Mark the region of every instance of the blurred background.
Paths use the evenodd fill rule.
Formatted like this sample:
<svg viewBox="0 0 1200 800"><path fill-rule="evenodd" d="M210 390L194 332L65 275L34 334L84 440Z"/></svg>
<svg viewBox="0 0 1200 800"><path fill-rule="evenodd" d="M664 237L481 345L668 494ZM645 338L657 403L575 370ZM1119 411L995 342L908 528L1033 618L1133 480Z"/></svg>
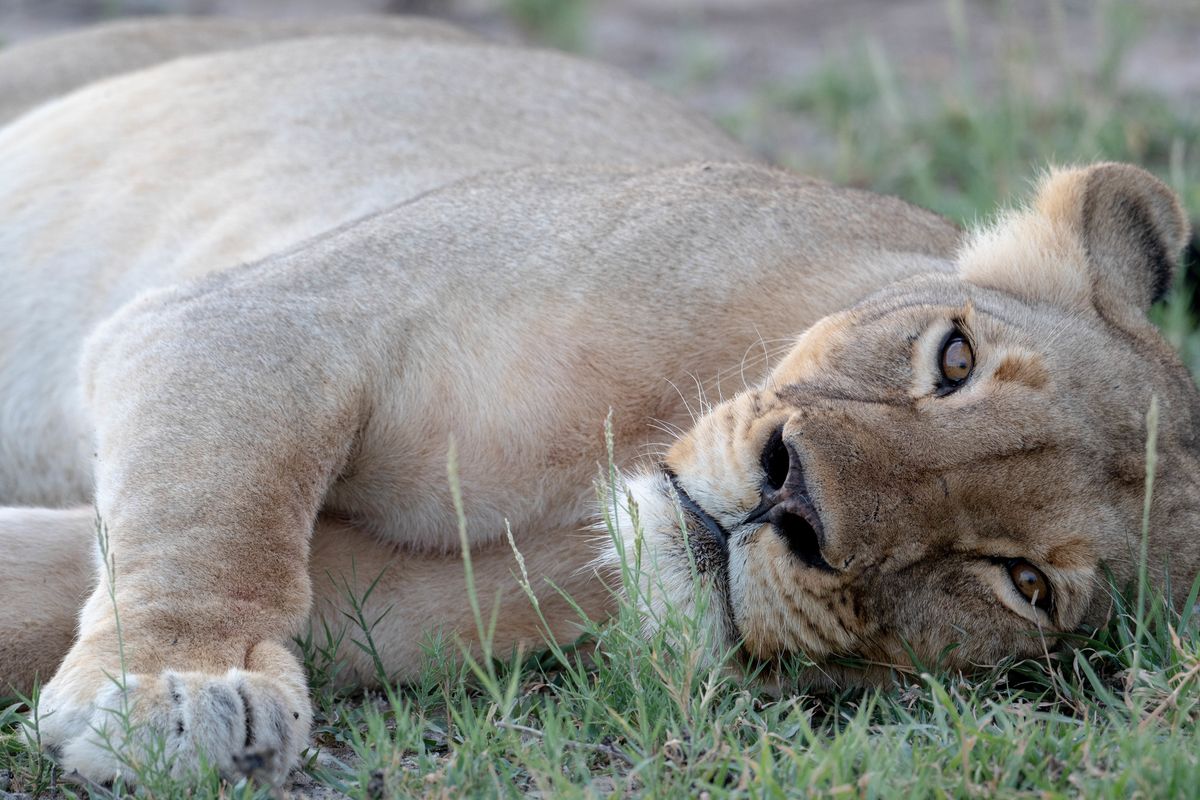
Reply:
<svg viewBox="0 0 1200 800"><path fill-rule="evenodd" d="M1131 161L1155 171L1183 195L1193 219L1200 219L1200 0L641 0L0 0L0 42L11 43L129 16L167 14L294 18L373 13L423 14L449 20L496 40L529 43L573 51L620 67L679 96L774 162L837 181L898 195L967 223L1014 199L1046 163L1110 159ZM1160 322L1194 367L1200 366L1200 343L1186 285L1176 299L1157 310Z"/></svg>
<svg viewBox="0 0 1200 800"><path fill-rule="evenodd" d="M1179 188L1200 178L1200 0L578 0L0 0L0 43L11 43L123 17L168 14L295 18L377 13L423 14L450 20L495 40L554 46L617 65L679 96L774 161L838 180L897 193L960 219L968 219L1027 186L1026 178L1049 159L1123 158L1161 170Z"/></svg>

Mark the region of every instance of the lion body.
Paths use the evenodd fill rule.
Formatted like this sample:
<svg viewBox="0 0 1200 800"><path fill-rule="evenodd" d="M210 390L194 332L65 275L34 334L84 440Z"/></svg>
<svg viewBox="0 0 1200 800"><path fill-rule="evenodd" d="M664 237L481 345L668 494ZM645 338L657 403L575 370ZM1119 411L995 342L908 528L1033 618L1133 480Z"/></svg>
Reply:
<svg viewBox="0 0 1200 800"><path fill-rule="evenodd" d="M1 134L4 232L0 233L0 292L5 298L0 326L0 502L12 505L62 505L87 501L91 493L91 445L76 374L82 340L99 323L138 293L276 254L334 228L473 174L546 162L647 165L742 156L740 149L666 99L600 67L548 52L530 55L498 46L409 43L367 37L351 40L313 39L177 62L96 85L17 121ZM455 80L459 71L489 76L486 85ZM37 314L23 311L36 296ZM559 113L545 117L548 101Z"/></svg>
<svg viewBox="0 0 1200 800"><path fill-rule="evenodd" d="M241 50L195 55L220 41L171 34L185 58L153 67L140 55L98 71L108 78L27 110L0 133L0 459L0 592L32 573L43 577L40 590L0 604L0 680L21 688L59 668L44 694L43 734L73 767L98 780L123 771L88 733L111 723L117 601L139 722L168 734L184 768L202 750L230 771L252 719L280 778L302 746L310 717L302 671L285 644L308 623L340 625L346 592L361 593L378 577L371 608L387 612L373 631L390 678L414 678L430 635L475 636L465 594L453 483L459 487L479 596L499 601L498 649L537 643L543 631L520 585L505 532L510 528L554 636L571 638L575 617L554 586L597 615L612 598L594 570L594 479L606 461L605 420L612 418L614 460L625 469L662 439L661 427L688 427L705 402L737 394L751 411L710 414L670 455L683 468L698 470L698 449L724 440L705 432L728 422L735 437L757 430L758 394L746 393L802 330L809 355L789 355L771 380L806 381L835 337L821 319L913 275L951 282L961 235L949 222L897 200L825 184L766 166L671 100L611 70L561 55L489 45L392 23L386 36L311 37L250 47L262 31L236 38ZM346 647L342 679L366 684L379 677L366 655ZM195 708L222 695L238 723ZM97 514L108 568L94 568ZM191 703L192 730L166 724ZM79 635L64 660L80 605Z"/></svg>
<svg viewBox="0 0 1200 800"><path fill-rule="evenodd" d="M371 16L326 18L314 21L229 19L217 17L162 17L147 19L131 19L7 47L0 51L0 126L8 123L28 110L68 94L83 86L178 58L239 49L287 39L352 35L426 41L476 41L475 37L460 28L429 18Z"/></svg>
<svg viewBox="0 0 1200 800"><path fill-rule="evenodd" d="M510 524L556 635L572 638L575 615L550 586L564 587L590 613L602 613L611 599L592 571L594 480L604 461L604 420L613 414L616 458L624 465L662 436L655 425L687 425L693 413L688 383L722 376L733 391L794 331L900 276L943 267L958 238L952 225L907 204L774 171L670 99L603 67L560 55L413 35L393 26L389 37L315 37L199 56L119 74L27 111L0 132L0 264L0 504L59 507L95 502L122 565L116 584L139 676L154 676L172 661L149 641L194 639L201 663L243 667L290 658L255 642L301 631L307 618L339 626L346 597L382 574L372 606L406 610L386 616L376 632L390 676L415 677L426 639L441 634L473 639L446 466L453 440L481 597L500 597L499 649L539 641L541 625L512 576L515 562L502 533ZM106 660L113 641L103 577L91 600L96 512L0 510L0 534L8 543L0 584L36 570L52 603L27 595L0 619L0 676L20 689L55 670L82 602L79 663ZM68 705L43 735L64 737L71 763L102 776L108 762L71 729L100 723L100 700ZM238 521L222 510L198 528L183 504L147 528L123 517L150 511L146 498L184 486L202 504L224 494ZM215 627L208 564L228 558L251 563L269 551L294 574L266 601L261 571L223 572ZM46 701L104 693L104 674L67 660ZM176 463L169 471L134 454L133 442L152 430ZM342 680L373 683L375 667L360 653L344 647ZM303 685L278 666L274 690L303 705ZM290 518L276 531L264 520L275 506ZM164 524L191 531L164 541L155 531ZM298 471L263 469L270 452ZM288 608L283 617L262 614L264 603ZM793 291L763 295L762 286L785 284Z"/></svg>

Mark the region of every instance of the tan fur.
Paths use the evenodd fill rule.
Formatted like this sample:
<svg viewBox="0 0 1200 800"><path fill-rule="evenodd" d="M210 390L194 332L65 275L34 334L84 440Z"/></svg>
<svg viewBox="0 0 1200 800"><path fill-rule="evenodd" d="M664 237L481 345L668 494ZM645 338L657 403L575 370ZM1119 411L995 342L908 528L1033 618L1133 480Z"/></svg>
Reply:
<svg viewBox="0 0 1200 800"><path fill-rule="evenodd" d="M6 606L0 617L0 694L6 694L12 689L29 691L35 679L45 682L53 675L75 636L75 622L82 603L91 592L95 582L95 566L88 556L94 543L95 511L89 508L72 511L18 508L0 508L0 540L4 547L0 562L0 585Z"/></svg>
<svg viewBox="0 0 1200 800"><path fill-rule="evenodd" d="M81 31L6 46L0 52L0 127L47 100L56 99L88 84L181 57L249 47L277 40L317 36L360 35L442 41L472 41L474 37L462 30L433 19L367 16L330 18L315 20L238 20L216 17L203 18L165 17L120 20Z"/></svg>
<svg viewBox="0 0 1200 800"><path fill-rule="evenodd" d="M1149 304L1169 283L1187 229L1180 205L1160 182L1136 167L1105 164L1052 172L1029 209L1009 214L965 244L959 257L960 276L924 276L896 284L814 326L761 385L717 407L670 449L663 463L684 492L729 532L729 553L721 574L702 576L718 595L709 612L711 627L731 632L719 645L768 661L799 651L821 663L812 680L878 678L879 667L920 664L967 668L1040 653L1062 633L1103 621L1111 609L1104 568L1125 586L1135 579L1144 498L1146 415L1154 396L1161 410L1157 439L1159 459L1150 525L1150 572L1161 586L1170 575L1176 604L1183 601L1200 567L1197 442L1200 407L1192 378L1144 315ZM789 553L787 526L750 521L751 511L774 492L766 482L763 451L777 430L789 449L788 496L807 496L822 526L804 535L829 568ZM628 486L659 561L682 559L675 488L655 469L630 477ZM970 380L951 394L938 392L940 348L955 327L967 333L976 360ZM1053 607L1042 611L1020 596L1006 572L1008 559L1023 559L1042 569L1053 587ZM672 601L689 608L691 580L675 565L676 578L651 605ZM828 663L841 655L877 666L855 675ZM688 532L695 542L714 538L698 524Z"/></svg>
<svg viewBox="0 0 1200 800"><path fill-rule="evenodd" d="M1019 631L1085 619L1100 558L1129 573L1120 541L1137 501L1141 409L1156 390L1169 418L1154 552L1160 555L1195 508L1186 434L1195 397L1190 378L1136 311L1081 302L1070 281L1051 281L1047 301L1011 295L1036 276L1036 255L1013 288L977 246L955 264L960 233L945 221L893 199L832 186L764 166L669 99L610 70L563 56L480 44L342 37L293 41L175 61L85 87L0 131L0 503L66 506L95 502L115 574L86 565L97 534L91 512L5 509L0 526L0 642L20 635L20 648L0 648L0 679L22 688L62 656L59 672L43 691L41 741L95 781L131 773L96 740L126 701L138 726L122 752L138 759L146 736L162 735L180 773L202 753L235 774L248 750L267 757L267 775L281 779L304 744L310 711L291 635L344 624L345 595L380 579L368 609L389 679L415 678L428 636L473 641L446 462L453 443L479 597L499 604L498 648L538 646L543 627L515 578L520 566L504 536L509 525L554 637L571 638L576 621L551 585L564 587L594 616L613 603L595 569L593 478L605 457L603 422L612 413L617 464L628 467L669 426L690 422L683 386L740 373L754 347L812 330L762 382L708 413L668 454L683 486L725 524L759 501L762 440L783 421L812 448L812 498L828 517L827 559L840 571L813 576L798 567L769 525L750 532L701 576L732 613L713 612L715 646L744 634L746 651L768 658L796 648L891 659L903 637L925 655L966 631L963 660L984 660ZM668 482L657 469L630 480L649 528L655 583L687 608L693 584ZM972 553L1018 545L1044 565L1065 596L1051 620L1024 608ZM928 397L946 315L960 317L982 341L976 385L944 399ZM1115 241L1143 256L1154 232L1104 239L1107 201L1051 227L1074 244L1041 238L1037 253L1084 252L1089 268L1110 262ZM1130 187L1168 230L1152 178L1102 166L1092 190ZM79 637L65 655L65 611L99 573L79 616ZM376 666L346 646L344 681L373 683ZM889 576L916 563L936 582L895 586ZM1041 510L1018 538L1005 515L1023 507ZM125 660L127 697L112 683Z"/></svg>

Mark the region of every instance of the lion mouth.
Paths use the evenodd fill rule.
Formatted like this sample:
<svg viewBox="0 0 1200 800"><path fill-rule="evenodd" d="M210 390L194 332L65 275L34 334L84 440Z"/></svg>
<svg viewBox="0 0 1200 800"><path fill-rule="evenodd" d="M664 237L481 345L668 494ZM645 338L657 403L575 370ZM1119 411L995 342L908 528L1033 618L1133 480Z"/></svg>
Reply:
<svg viewBox="0 0 1200 800"><path fill-rule="evenodd" d="M765 487L762 501L736 526L770 524L776 533L784 539L790 552L806 566L828 572L838 571L823 557L822 549L824 534L821 518L812 501L798 461L793 460L787 479L779 489ZM663 474L677 497L689 535L688 540L699 571L705 572L718 558L722 564L728 560L730 532L689 495L673 471L664 467Z"/></svg>
<svg viewBox="0 0 1200 800"><path fill-rule="evenodd" d="M663 469L664 474L677 497L684 516L688 533L688 542L696 562L697 571L704 572L717 564L724 564L728 558L729 535L724 527L686 492L675 473L668 469ZM697 523L700 531L696 531L697 525L687 523ZM706 535L695 535L701 531Z"/></svg>

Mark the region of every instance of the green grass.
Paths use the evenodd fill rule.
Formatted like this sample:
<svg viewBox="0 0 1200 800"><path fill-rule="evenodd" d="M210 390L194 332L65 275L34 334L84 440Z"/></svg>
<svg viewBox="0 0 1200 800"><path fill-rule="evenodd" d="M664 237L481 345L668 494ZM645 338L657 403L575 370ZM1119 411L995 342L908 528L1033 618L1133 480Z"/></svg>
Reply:
<svg viewBox="0 0 1200 800"><path fill-rule="evenodd" d="M1140 591L1113 594L1118 610L1107 628L1045 658L1008 664L981 675L923 674L888 688L813 696L789 691L775 697L755 684L754 675L701 662L709 634L696 619L667 610L656 635L644 637L638 602L623 601L615 619L601 626L584 620L586 633L579 647L552 646L532 659L464 656L451 642L430 643L428 668L416 683L365 696L342 696L331 688L335 666L309 640L301 644L314 679L316 743L336 757L306 763L310 779L354 797L459 796L652 797L939 796L1086 797L1190 796L1200 784L1200 745L1195 732L1200 709L1200 617L1192 613L1198 582L1180 614ZM0 713L0 766L12 791L80 796L82 787L62 783L51 762L22 748L17 733L24 723L15 706ZM206 769L188 783L175 782L158 763L141 772L140 795L152 797L271 797L271 790L246 781L230 786ZM626 550L621 581L632 599L647 590L644 549ZM371 651L370 619L356 612L365 598L349 598L350 635ZM469 596L484 642L492 623ZM1150 413L1148 455L1154 461L1154 414ZM124 793L92 786L93 798ZM452 454L449 473L456 488Z"/></svg>
<svg viewBox="0 0 1200 800"><path fill-rule="evenodd" d="M814 76L794 83L763 87L741 113L722 120L734 134L752 140L759 138L763 109L782 110L816 120L828 137L828 146L817 158L808 153L783 153L780 160L799 171L901 197L966 225L976 224L999 208L1021 200L1047 165L1113 160L1135 163L1157 174L1181 196L1192 220L1200 220L1200 106L1182 107L1148 92L1123 90L1116 79L1124 53L1137 34L1139 16L1133 3L1107 2L1094 46L1096 61L1086 73L1066 68L1053 50L1038 52L1034 35L1021 38L1023 49L992 65L974 61L969 37L956 23L959 69L938 85L902 83L879 42L867 40L831 61ZM1193 288L1181 280L1176 292L1152 314L1195 375L1200 373L1200 335L1188 307ZM950 2L952 24L958 3ZM1047 85L1057 88L1047 97Z"/></svg>
<svg viewBox="0 0 1200 800"><path fill-rule="evenodd" d="M1153 797L1196 796L1200 789L1200 620L1186 608L1170 609L1135 588L1115 595L1117 612L1107 628L1063 651L968 677L936 673L879 690L771 696L746 675L703 666L695 656L706 634L691 620L669 615L660 634L646 640L635 604L623 603L615 620L603 625L588 624L580 647L550 649L534 658L466 660L452 642L431 643L427 669L419 682L368 695L341 695L332 688L338 666L314 635L301 643L315 692L315 741L327 754L306 764L312 780L358 798L429 796L677 797ZM764 87L730 127L753 140L756 107L766 105L817 121L828 135L829 157L817 161L797 152L785 160L806 172L898 195L967 223L1022 194L1044 164L1105 159L1131 160L1158 173L1183 195L1193 217L1200 216L1200 112L1172 107L1158 97L1122 92L1113 81L1127 40L1128 5L1109 4L1110 19L1096 43L1099 68L1090 76L1060 73L1059 90L1048 97L1033 90L1032 65L1054 61L1028 49L986 72L1000 76L984 88L963 36L960 73L942 85L902 85L881 48L868 42L802 83ZM87 790L65 783L52 764L22 746L20 705L0 709L0 798L4 792L84 796ZM154 797L270 797L270 790L247 781L229 787L207 772L190 791L161 774L148 775L140 793ZM1155 309L1156 318L1194 371L1200 366L1200 339L1183 293ZM369 650L370 621L362 617L346 635ZM632 562L624 580L637 593L639 566ZM537 2L513 3L514 13L536 10Z"/></svg>
<svg viewBox="0 0 1200 800"><path fill-rule="evenodd" d="M586 48L590 0L503 0L503 6L507 14L532 41L545 45L573 52L581 51Z"/></svg>

